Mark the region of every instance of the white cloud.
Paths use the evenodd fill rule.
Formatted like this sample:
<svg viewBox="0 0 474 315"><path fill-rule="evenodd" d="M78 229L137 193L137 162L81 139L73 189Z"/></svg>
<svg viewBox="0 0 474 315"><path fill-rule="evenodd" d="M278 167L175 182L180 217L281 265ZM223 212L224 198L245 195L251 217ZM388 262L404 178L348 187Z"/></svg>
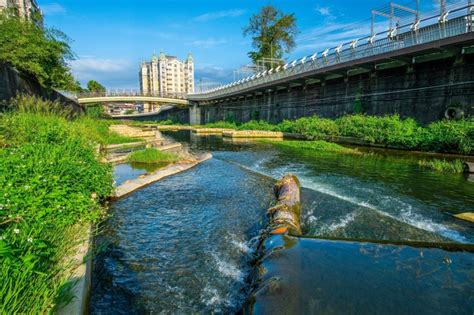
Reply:
<svg viewBox="0 0 474 315"><path fill-rule="evenodd" d="M218 19L225 18L239 17L245 13L245 10L239 9L234 9L232 10L228 10L209 12L198 16L194 18L193 17L193 21L200 22L205 22Z"/></svg>
<svg viewBox="0 0 474 315"><path fill-rule="evenodd" d="M41 8L42 12L46 15L58 15L65 14L66 12L66 10L61 4L57 3L49 3L51 4L46 4L41 6Z"/></svg>
<svg viewBox="0 0 474 315"><path fill-rule="evenodd" d="M228 69L221 67L207 64L197 65L195 72L195 77L196 87L198 87L198 83L202 80L203 84L207 86L212 85L220 84L233 81L233 69Z"/></svg>
<svg viewBox="0 0 474 315"><path fill-rule="evenodd" d="M119 72L129 67L129 63L123 60L101 59L97 59L90 56L88 57L72 61L71 66L74 71L81 72L90 71L110 73Z"/></svg>
<svg viewBox="0 0 474 315"><path fill-rule="evenodd" d="M210 39L198 40L194 40L192 43L193 46L196 46L202 48L209 48L221 45L228 43L229 42L225 39L221 39L209 38Z"/></svg>
<svg viewBox="0 0 474 315"><path fill-rule="evenodd" d="M93 56L80 56L80 58L71 62L72 71L76 79L77 79L85 86L86 82L90 80L97 80L107 87L118 88L122 88L126 87L130 88L137 87L139 83L138 80L138 73L139 61L135 62L119 59L107 59L97 58Z"/></svg>
<svg viewBox="0 0 474 315"><path fill-rule="evenodd" d="M371 29L370 20L369 22L363 21L365 22L351 23L336 23L330 22L324 23L320 26L306 31L299 36L296 41L297 45L295 52L320 52L328 48L333 48L341 44L350 42L356 39L364 38L370 35ZM387 23L383 22L376 23L374 29L376 33L386 31L388 27Z"/></svg>
<svg viewBox="0 0 474 315"><path fill-rule="evenodd" d="M329 7L318 7L320 8L316 8L316 10L320 15L325 16L332 16L331 11Z"/></svg>

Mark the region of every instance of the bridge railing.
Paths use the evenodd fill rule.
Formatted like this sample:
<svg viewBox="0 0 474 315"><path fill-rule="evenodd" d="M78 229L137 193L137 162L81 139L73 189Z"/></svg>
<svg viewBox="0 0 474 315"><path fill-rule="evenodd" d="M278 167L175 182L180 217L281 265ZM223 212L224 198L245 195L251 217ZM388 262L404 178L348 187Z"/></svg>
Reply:
<svg viewBox="0 0 474 315"><path fill-rule="evenodd" d="M76 94L76 98L85 98L108 97L122 97L126 96L135 97L133 96L140 97L159 97L163 98L184 99L188 98L186 93L143 93L138 90L124 90L118 89L120 90L109 90L102 92L84 92Z"/></svg>
<svg viewBox="0 0 474 315"><path fill-rule="evenodd" d="M190 94L189 98L195 100L203 100L227 96L237 92L301 74L310 71L327 68L335 65L368 57L384 54L405 48L427 43L467 33L474 31L474 5L467 5L463 4L455 7L442 16L441 14L428 16L421 19L416 23L399 26L391 30L372 35L346 43L318 53L298 59L281 66L255 74L244 79L201 93Z"/></svg>

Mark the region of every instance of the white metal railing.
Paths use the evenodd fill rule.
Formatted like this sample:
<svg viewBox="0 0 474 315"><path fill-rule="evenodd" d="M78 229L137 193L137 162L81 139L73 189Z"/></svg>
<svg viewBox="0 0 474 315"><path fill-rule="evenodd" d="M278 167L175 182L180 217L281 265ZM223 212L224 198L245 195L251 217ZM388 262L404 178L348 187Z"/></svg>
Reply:
<svg viewBox="0 0 474 315"><path fill-rule="evenodd" d="M257 73L248 77L216 88L205 92L190 94L187 96L193 100L204 100L231 95L237 92L282 79L289 78L300 74L318 69L323 69L335 65L368 57L379 55L422 44L467 33L474 31L474 7L469 0L466 4L460 4L442 14L425 17L413 23L404 25L390 30L348 42L324 51L289 62L284 65Z"/></svg>
<svg viewBox="0 0 474 315"><path fill-rule="evenodd" d="M116 96L119 97L123 96L127 96L134 97L132 96L143 97L159 97L163 98L184 99L188 98L186 93L143 93L139 90L127 89L117 89L115 90L109 90L102 92L83 92L76 95L76 98L81 98L104 97L112 97Z"/></svg>

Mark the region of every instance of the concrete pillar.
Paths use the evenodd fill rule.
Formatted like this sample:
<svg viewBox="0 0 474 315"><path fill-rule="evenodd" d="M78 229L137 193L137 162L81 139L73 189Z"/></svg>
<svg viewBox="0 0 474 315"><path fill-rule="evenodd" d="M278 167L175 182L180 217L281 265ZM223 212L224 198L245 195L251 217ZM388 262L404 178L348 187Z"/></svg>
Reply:
<svg viewBox="0 0 474 315"><path fill-rule="evenodd" d="M200 125L201 123L201 109L197 104L189 107L189 111L190 123L192 125Z"/></svg>
<svg viewBox="0 0 474 315"><path fill-rule="evenodd" d="M144 112L147 113L151 111L151 103L146 103L142 104L144 105Z"/></svg>

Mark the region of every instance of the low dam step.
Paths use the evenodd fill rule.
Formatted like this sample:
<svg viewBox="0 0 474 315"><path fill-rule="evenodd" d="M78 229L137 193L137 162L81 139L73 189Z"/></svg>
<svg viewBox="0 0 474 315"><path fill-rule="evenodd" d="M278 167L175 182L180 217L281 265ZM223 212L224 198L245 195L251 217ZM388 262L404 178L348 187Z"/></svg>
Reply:
<svg viewBox="0 0 474 315"><path fill-rule="evenodd" d="M439 314L472 312L472 277L474 232L471 224L447 215L472 211L474 184L465 180L462 176L427 171L407 164L397 158L383 159L367 156L326 153L322 155L297 148L286 148L258 142L242 143L228 142L220 136L197 136L189 130L165 133L193 152L210 151L214 157L188 170L153 183L111 204L110 215L101 227L102 233L95 239L95 248L102 249L94 262L90 314L169 313L284 313L297 314L328 313ZM294 217L267 211L278 204L273 187L287 173L295 174L299 181L300 221L301 236L291 229L298 226L297 221L285 228L286 220ZM277 197L284 197L286 193L298 191L295 180L289 189L277 189ZM121 173L120 182L131 178ZM267 232L262 240L262 230Z"/></svg>

